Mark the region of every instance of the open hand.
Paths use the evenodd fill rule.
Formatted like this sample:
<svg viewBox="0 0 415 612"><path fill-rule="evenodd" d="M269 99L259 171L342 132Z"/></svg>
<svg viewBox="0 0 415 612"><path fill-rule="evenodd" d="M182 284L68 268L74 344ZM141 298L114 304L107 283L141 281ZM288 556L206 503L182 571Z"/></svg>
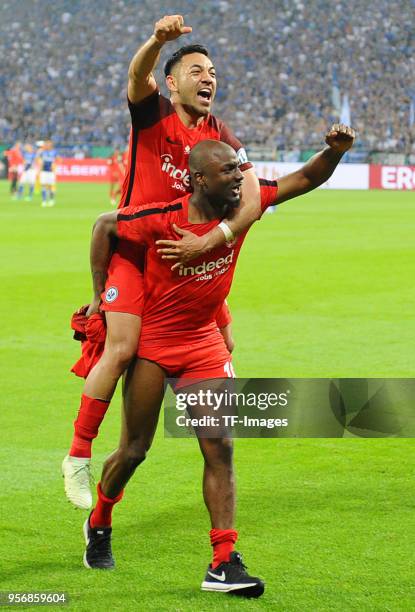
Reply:
<svg viewBox="0 0 415 612"><path fill-rule="evenodd" d="M162 259L176 260L176 263L172 266L172 270L189 261L198 257L204 253L206 242L205 236L198 236L190 231L181 228L174 224L172 226L177 234L182 237L181 240L176 241L172 240L159 240L155 242L158 247L164 247L158 249L156 253L160 254Z"/></svg>
<svg viewBox="0 0 415 612"><path fill-rule="evenodd" d="M174 40L184 34L191 33L192 31L192 27L184 26L184 18L180 15L168 15L156 22L154 29L154 35L158 42L164 44L165 42Z"/></svg>
<svg viewBox="0 0 415 612"><path fill-rule="evenodd" d="M333 150L339 153L343 153L350 149L354 143L355 137L355 131L354 129L343 124L333 124L326 136L325 141Z"/></svg>

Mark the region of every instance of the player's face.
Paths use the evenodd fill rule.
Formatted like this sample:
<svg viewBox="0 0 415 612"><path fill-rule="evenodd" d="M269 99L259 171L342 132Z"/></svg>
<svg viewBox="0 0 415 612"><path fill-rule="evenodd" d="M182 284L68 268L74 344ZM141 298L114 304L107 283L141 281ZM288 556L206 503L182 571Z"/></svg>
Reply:
<svg viewBox="0 0 415 612"><path fill-rule="evenodd" d="M220 155L217 155L206 165L204 174L205 190L205 195L219 207L223 208L225 214L229 211L239 206L241 187L243 179L243 175L238 166L238 161L235 152L226 152Z"/></svg>
<svg viewBox="0 0 415 612"><path fill-rule="evenodd" d="M199 53L193 53L184 56L175 68L173 77L174 77L176 92L179 101L182 105L187 106L198 116L204 116L210 113L216 90L216 76L215 69L210 59L204 55Z"/></svg>

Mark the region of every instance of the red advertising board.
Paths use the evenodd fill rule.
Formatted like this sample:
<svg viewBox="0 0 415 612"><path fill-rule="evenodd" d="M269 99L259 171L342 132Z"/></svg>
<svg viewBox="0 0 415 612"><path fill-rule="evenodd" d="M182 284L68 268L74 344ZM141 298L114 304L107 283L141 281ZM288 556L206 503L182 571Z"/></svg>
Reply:
<svg viewBox="0 0 415 612"><path fill-rule="evenodd" d="M415 190L415 166L400 166L374 165L370 165L369 182L369 189L402 190Z"/></svg>
<svg viewBox="0 0 415 612"><path fill-rule="evenodd" d="M332 184L327 187L345 189L345 188L364 189L415 190L415 166L381 165L347 164L342 164L330 180ZM61 158L57 164L57 182L110 182L110 166L106 158L89 158L83 159ZM287 171L293 171L294 164L278 164L274 162L256 162L256 167L261 165L287 166ZM336 176L340 174L342 170L347 184L343 181L336 181ZM277 175L282 175L286 173L283 168ZM263 166L258 171L265 176Z"/></svg>
<svg viewBox="0 0 415 612"><path fill-rule="evenodd" d="M58 163L56 164L57 178L57 182L109 182L109 168L108 159L96 158L75 159L73 158L60 158Z"/></svg>

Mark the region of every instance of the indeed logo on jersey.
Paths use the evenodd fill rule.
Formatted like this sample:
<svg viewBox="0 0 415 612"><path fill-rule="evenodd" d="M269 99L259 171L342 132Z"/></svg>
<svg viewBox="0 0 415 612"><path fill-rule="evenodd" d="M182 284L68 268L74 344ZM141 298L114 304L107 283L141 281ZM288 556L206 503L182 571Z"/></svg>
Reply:
<svg viewBox="0 0 415 612"><path fill-rule="evenodd" d="M207 262L205 261L197 266L188 266L186 267L182 264L179 268L179 276L190 276L203 275L196 280L209 280L216 276L224 274L229 268L233 261L234 255L234 249L225 257L221 257L216 260Z"/></svg>
<svg viewBox="0 0 415 612"><path fill-rule="evenodd" d="M185 187L190 187L190 174L187 168L182 169L178 168L172 163L173 157L169 154L161 154L162 164L162 171L166 172L168 175L174 179L181 181ZM173 186L178 187L177 183ZM182 190L185 191L185 189Z"/></svg>

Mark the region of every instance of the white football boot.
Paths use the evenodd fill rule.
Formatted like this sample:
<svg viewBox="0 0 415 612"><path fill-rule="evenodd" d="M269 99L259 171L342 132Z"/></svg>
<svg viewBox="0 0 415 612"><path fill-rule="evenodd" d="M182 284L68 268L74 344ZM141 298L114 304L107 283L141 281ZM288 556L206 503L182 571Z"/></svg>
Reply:
<svg viewBox="0 0 415 612"><path fill-rule="evenodd" d="M91 481L91 460L88 458L80 458L67 455L62 462L62 472L64 480L65 493L68 499L75 507L86 510L91 508L92 504Z"/></svg>

